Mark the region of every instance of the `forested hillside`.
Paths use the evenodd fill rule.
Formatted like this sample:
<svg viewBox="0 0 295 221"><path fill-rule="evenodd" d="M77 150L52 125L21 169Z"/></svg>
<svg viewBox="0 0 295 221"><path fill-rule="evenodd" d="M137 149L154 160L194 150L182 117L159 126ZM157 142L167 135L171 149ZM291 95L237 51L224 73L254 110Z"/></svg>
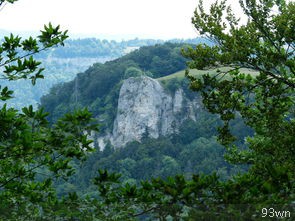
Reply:
<svg viewBox="0 0 295 221"><path fill-rule="evenodd" d="M78 107L87 106L93 112L95 116L102 114L108 113L107 118L111 117L111 123L112 121L116 110L118 94L120 86L120 82L125 78L130 77L137 73L132 73L132 68L136 68L137 72L156 78L171 74L177 71L185 69L186 65L186 61L180 52L184 44L168 43L151 47L143 47L115 60L104 63L96 63L89 68L83 73L77 75L77 76L73 81L55 86L51 89L50 93L41 99L41 105L45 107L45 109L51 113L51 119L56 119L68 111L72 111Z"/></svg>
<svg viewBox="0 0 295 221"><path fill-rule="evenodd" d="M181 123L176 127L175 122L174 128L177 132L155 138L150 137L148 133L144 134L140 142L135 140L120 148L111 144L106 137L106 146L100 149L98 140L105 139L102 137L112 132L116 116L122 110L118 110L118 102L120 89L127 78L132 77L141 81L141 76L151 77L159 80L166 93L175 96L176 91L183 91L183 99L194 100L194 102L201 103L199 95L189 90L189 83L182 70L186 68L186 60L181 54L181 50L190 45L184 44L167 43L160 45L142 47L124 56L104 64L95 64L83 73L79 74L73 81L55 86L48 95L41 98L42 106L51 113L50 120L53 122L64 114L82 107L88 107L100 123L100 132L92 136L96 150L82 165L75 165L78 169L76 174L67 182L58 183L58 193L62 195L68 192L75 191L83 194L91 192L95 193L90 179L98 169L105 169L122 174L121 181L125 182L138 183L142 180L146 180L156 177L166 178L178 174L184 174L188 177L195 173L210 174L215 171L223 179L229 179L232 175L246 170L247 166L232 166L225 161L223 157L225 151L216 139L217 133L216 127L221 124L221 120L216 116L209 113L202 107L198 108L193 119L186 118L186 112L178 112L177 117ZM240 148L244 148L244 137L252 133L250 129L245 126L239 118L232 123L232 129L238 138L236 143ZM195 76L201 76L208 72L215 74L218 69L205 71L196 71ZM129 94L129 103L134 98ZM152 120L153 116L151 113L148 117ZM152 87L146 89L152 91ZM138 90L137 94L142 93Z"/></svg>
<svg viewBox="0 0 295 221"><path fill-rule="evenodd" d="M77 74L85 71L92 65L96 63L100 63L102 64L108 61L115 59L143 46L159 44L163 44L164 40L144 39L136 39L124 41L103 40L92 38L86 38L84 39L70 39L65 41L65 46L52 48L49 50L43 51L35 57L43 64L41 66L45 68L44 72L45 79L42 81L38 81L33 88L29 81L21 80L14 82L9 82L0 80L1 85L6 85L14 91L14 98L9 102L9 106L15 107L19 109L24 106L31 104L36 107L40 102L40 98L44 95L48 93L51 87L59 83L67 82L73 80ZM206 42L201 38L199 39L191 39L183 40L179 39L169 40L172 42L187 42L195 44L201 42Z"/></svg>

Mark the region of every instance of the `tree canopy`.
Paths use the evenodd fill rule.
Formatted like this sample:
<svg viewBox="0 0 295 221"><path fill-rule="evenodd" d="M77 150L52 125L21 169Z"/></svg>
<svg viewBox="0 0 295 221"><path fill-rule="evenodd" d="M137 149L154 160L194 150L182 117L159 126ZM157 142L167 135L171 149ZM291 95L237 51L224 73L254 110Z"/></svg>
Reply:
<svg viewBox="0 0 295 221"><path fill-rule="evenodd" d="M48 115L42 108L38 110L33 110L32 106L22 108L22 113L10 107L9 109L5 103L0 110L0 220L33 220L37 217L47 217L42 215L47 209L49 214L52 209L57 203L57 199L52 185L52 181L59 177L65 178L73 174L73 169L70 162L74 159L78 159L82 160L91 149L90 142L84 132L88 130L96 130L96 126L92 121L91 114L86 110L76 111L75 113L66 115L51 127L46 119ZM54 26L50 23L48 24L37 38L22 39L21 37L11 34L3 39L5 40L0 44L0 56L1 78L11 81L22 79L30 79L33 85L35 84L37 79L45 77L42 74L43 68L39 68L40 62L34 59L33 55L49 48L59 45L63 45L64 40L68 37L66 31L61 31L59 26ZM0 88L0 100L8 102L13 96L13 92L6 87ZM0 4L6 2L2 0ZM15 1L8 1L7 2L12 3Z"/></svg>
<svg viewBox="0 0 295 221"><path fill-rule="evenodd" d="M192 22L201 35L205 35L214 42L214 46L201 45L184 51L184 55L192 61L188 63L188 68L199 68L203 69L209 66L219 66L223 65L230 66L231 70L213 75L207 74L198 79L190 75L188 70L187 75L191 82L191 89L202 93L204 104L210 112L219 114L225 125L219 128L219 140L228 150L227 159L234 163L251 164L251 169L244 177L249 186L243 190L239 190L240 202L255 203L255 202L284 203L291 202L294 198L295 139L294 134L295 129L294 110L295 68L295 58L294 54L295 46L295 3L291 2L268 0L241 0L240 4L248 20L246 24L241 24L225 1L211 5L210 13L206 13L201 0L195 12ZM229 123L239 114L247 125L254 129L255 135L247 138L248 149L240 151L233 143L235 138L230 130ZM250 68L259 74L245 74L240 71L241 68Z"/></svg>

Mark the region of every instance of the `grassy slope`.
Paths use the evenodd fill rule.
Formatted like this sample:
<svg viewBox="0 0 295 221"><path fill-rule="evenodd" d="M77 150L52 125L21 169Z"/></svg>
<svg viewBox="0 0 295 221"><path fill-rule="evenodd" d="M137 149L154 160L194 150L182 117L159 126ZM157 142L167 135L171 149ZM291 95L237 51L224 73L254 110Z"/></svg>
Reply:
<svg viewBox="0 0 295 221"><path fill-rule="evenodd" d="M220 68L213 69L207 70L203 70L191 69L189 73L194 76L197 77L207 73L214 74L218 73L217 72L217 70L226 71L227 71L231 68L227 67L222 67ZM169 80L176 78L181 79L185 77L185 70L184 70L177 72L173 74L156 79L160 81ZM254 71L252 71L254 70L242 68L241 71L242 72L246 74L256 75L258 73Z"/></svg>

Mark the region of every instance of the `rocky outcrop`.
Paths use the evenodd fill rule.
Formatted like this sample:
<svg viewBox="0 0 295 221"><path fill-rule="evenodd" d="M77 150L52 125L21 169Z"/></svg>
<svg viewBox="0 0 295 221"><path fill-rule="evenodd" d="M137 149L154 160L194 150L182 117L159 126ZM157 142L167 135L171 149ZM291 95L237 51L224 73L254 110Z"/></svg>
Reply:
<svg viewBox="0 0 295 221"><path fill-rule="evenodd" d="M115 119L112 133L103 138L98 138L98 143L105 144L108 139L114 147L123 147L127 143L133 141L140 141L144 135L153 138L157 138L161 136L165 136L177 132L181 124L185 120L190 119L196 121L198 110L200 106L198 99L190 100L184 96L183 90L179 89L173 94L166 92L161 84L157 80L144 76L143 77L131 78L125 80L120 90L116 119Z"/></svg>

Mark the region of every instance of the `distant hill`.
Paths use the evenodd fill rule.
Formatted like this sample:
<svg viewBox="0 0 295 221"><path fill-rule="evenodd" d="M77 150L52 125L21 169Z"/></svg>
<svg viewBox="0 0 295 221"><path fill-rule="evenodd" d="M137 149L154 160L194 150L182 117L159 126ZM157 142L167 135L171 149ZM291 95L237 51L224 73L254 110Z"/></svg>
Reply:
<svg viewBox="0 0 295 221"><path fill-rule="evenodd" d="M123 79L130 77L129 74L132 67L137 69L144 74L156 78L162 77L176 72L185 69L186 65L186 60L181 54L181 48L187 44L173 43L166 43L164 44L158 44L154 46L145 46L117 59L103 63L105 64L99 63L94 64L83 73L78 74L76 78L72 81L58 85L52 88L49 94L41 98L41 105L52 114L52 119L56 119L66 112L74 109L78 107L87 106L92 110L95 115L105 114L107 109L110 109L107 115L113 119L113 112L115 111L116 101L120 85Z"/></svg>
<svg viewBox="0 0 295 221"><path fill-rule="evenodd" d="M37 83L33 88L29 81L22 80L14 82L0 81L0 85L6 85L14 91L15 98L9 101L9 105L18 108L32 104L35 106L39 103L42 96L48 93L50 88L54 85L73 80L77 74L85 71L92 65L96 63L102 64L108 61L113 60L137 49L143 46L148 46L158 44L164 44L164 40L144 39L134 39L120 42L90 38L86 38L84 39L70 39L65 42L65 46L54 48L36 55L36 58L42 62L42 65L45 69L44 74L46 79L37 81ZM207 42L203 39L197 39L189 39L185 40L179 39L173 39L172 42L185 42L194 43ZM8 34L9 32L1 30L0 33L0 38Z"/></svg>

